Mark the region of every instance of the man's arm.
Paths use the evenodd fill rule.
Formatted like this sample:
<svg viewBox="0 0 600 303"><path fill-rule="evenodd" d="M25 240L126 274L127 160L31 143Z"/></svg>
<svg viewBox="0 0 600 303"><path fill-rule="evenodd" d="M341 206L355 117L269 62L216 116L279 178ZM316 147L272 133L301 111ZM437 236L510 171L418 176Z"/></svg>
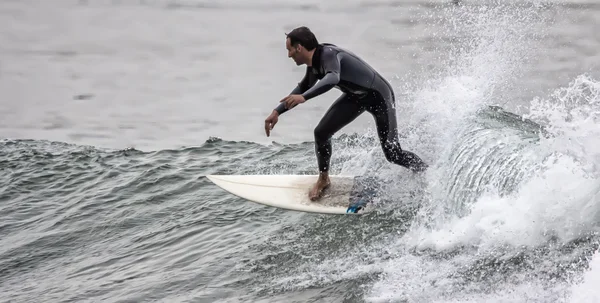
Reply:
<svg viewBox="0 0 600 303"><path fill-rule="evenodd" d="M307 66L306 72L304 77L291 92L290 95L297 94L301 94L308 90L308 89L311 85L311 78L309 75L310 70ZM285 107L285 103L280 103L274 110L280 115L285 112L289 110Z"/></svg>
<svg viewBox="0 0 600 303"><path fill-rule="evenodd" d="M328 91L338 84L340 80L340 72L341 70L339 58L335 52L324 49L322 56L322 62L325 73L325 76L318 83L302 93L305 100L308 100L315 97Z"/></svg>

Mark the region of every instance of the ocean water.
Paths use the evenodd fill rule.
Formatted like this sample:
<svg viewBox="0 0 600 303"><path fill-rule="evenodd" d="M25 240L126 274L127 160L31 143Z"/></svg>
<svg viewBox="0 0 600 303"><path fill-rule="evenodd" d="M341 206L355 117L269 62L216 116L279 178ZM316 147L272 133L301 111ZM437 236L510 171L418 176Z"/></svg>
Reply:
<svg viewBox="0 0 600 303"><path fill-rule="evenodd" d="M0 302L573 302L599 301L600 247L600 39L594 30L600 25L600 6L593 1L435 1L336 1L68 0L2 0L0 8ZM264 119L304 74L286 55L284 33L299 25L308 25L321 41L347 47L365 58L391 82L396 91L398 124L403 147L420 155L431 167L419 181L403 168L388 163L376 141L372 118L364 114L334 137L333 174L379 175L388 189L377 203L377 211L363 216L315 215L265 207L228 194L205 179L206 174L314 174L316 170L312 130L339 92L332 90L282 115L269 138L264 133Z"/></svg>

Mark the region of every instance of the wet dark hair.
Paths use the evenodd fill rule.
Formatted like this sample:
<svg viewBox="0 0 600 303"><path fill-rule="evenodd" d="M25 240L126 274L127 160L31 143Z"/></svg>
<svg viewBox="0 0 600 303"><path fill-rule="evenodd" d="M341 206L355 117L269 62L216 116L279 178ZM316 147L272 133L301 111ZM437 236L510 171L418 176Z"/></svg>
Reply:
<svg viewBox="0 0 600 303"><path fill-rule="evenodd" d="M317 39L313 33L309 28L305 26L301 26L292 30L292 31L286 34L287 38L289 38L292 46L299 44L308 50L312 50L316 48L319 44Z"/></svg>

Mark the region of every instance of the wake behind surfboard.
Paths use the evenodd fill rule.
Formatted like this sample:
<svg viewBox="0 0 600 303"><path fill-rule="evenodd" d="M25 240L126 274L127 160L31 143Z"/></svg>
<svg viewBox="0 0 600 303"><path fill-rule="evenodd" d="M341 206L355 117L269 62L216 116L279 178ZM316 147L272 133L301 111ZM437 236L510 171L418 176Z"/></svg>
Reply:
<svg viewBox="0 0 600 303"><path fill-rule="evenodd" d="M318 175L206 175L208 179L221 188L244 199L268 206L291 210L327 214L360 214L370 211L370 202L374 199L376 192L375 182L368 178L349 176L330 176L331 184L319 201L311 201L308 197L308 192L317 179Z"/></svg>

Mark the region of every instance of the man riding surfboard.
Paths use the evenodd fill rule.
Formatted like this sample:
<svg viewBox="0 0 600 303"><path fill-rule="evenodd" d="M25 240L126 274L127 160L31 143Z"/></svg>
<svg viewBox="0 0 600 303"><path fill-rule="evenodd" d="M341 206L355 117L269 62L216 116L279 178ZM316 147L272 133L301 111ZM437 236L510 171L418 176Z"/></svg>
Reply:
<svg viewBox="0 0 600 303"><path fill-rule="evenodd" d="M331 184L328 175L332 150L331 139L334 134L367 110L374 118L380 143L387 160L416 172L426 171L427 165L415 154L401 148L398 135L395 107L395 97L391 85L374 69L363 60L353 53L333 44L319 42L309 28L301 26L286 34L286 48L288 52L288 57L293 59L298 66L307 64L305 76L292 92L281 100L279 104L265 120L265 134L270 137L270 132L278 121L279 116L290 109L335 87L344 92L330 107L314 130L315 149L319 171L319 178L308 194L310 199L314 201L320 198L323 191Z"/></svg>

